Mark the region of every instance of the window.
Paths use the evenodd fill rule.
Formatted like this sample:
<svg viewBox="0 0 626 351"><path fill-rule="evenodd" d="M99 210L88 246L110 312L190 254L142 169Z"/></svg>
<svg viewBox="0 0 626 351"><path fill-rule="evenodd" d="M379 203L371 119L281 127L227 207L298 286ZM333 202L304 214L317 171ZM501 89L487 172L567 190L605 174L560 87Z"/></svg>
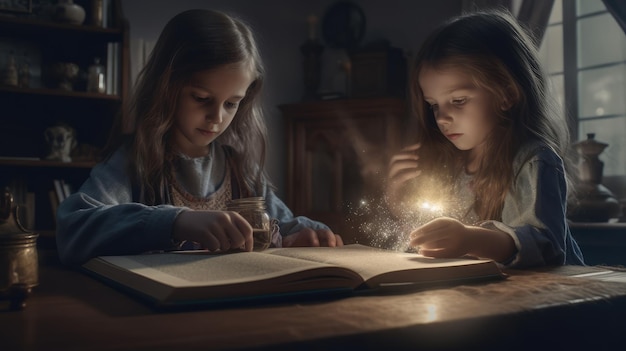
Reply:
<svg viewBox="0 0 626 351"><path fill-rule="evenodd" d="M595 140L610 144L600 156L604 164L604 176L626 176L626 35L601 0L555 0L548 26L539 51L540 57L550 75L554 92L562 104L570 119L570 126L573 141L586 139L588 133L595 133Z"/></svg>

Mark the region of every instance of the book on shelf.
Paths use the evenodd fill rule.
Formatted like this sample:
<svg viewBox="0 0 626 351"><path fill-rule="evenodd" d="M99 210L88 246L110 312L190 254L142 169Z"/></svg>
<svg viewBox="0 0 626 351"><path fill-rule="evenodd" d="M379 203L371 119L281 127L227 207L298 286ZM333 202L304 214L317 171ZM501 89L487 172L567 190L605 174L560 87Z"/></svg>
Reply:
<svg viewBox="0 0 626 351"><path fill-rule="evenodd" d="M53 181L57 202L58 200L57 205L61 203L65 198L64 181L60 179L53 179Z"/></svg>
<svg viewBox="0 0 626 351"><path fill-rule="evenodd" d="M271 248L260 252L240 252L217 255L202 251L178 251L137 255L115 256L103 256L91 259L82 266L90 274L160 307L185 306L200 304L212 304L246 300L267 299L320 294L374 292L379 289L396 287L406 288L451 284L488 279L503 279L505 275L493 260L464 258L452 259L427 258L418 254L386 250L357 244L340 247Z"/></svg>
<svg viewBox="0 0 626 351"><path fill-rule="evenodd" d="M120 42L108 42L107 45L106 68L105 69L105 90L106 94L113 95L118 95L120 91Z"/></svg>
<svg viewBox="0 0 626 351"><path fill-rule="evenodd" d="M49 198L51 207L51 211L54 222L56 226L56 214L58 206L60 202L60 201L55 190L50 190L48 193Z"/></svg>
<svg viewBox="0 0 626 351"><path fill-rule="evenodd" d="M62 181L62 186L64 195L64 199L68 197L73 193L73 189L71 185L63 180Z"/></svg>

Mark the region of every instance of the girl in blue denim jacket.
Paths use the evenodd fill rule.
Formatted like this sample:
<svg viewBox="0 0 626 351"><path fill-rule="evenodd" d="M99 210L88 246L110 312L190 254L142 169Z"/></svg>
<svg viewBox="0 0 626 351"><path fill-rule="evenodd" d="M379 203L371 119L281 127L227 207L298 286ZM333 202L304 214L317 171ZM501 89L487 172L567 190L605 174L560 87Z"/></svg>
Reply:
<svg viewBox="0 0 626 351"><path fill-rule="evenodd" d="M549 98L547 78L537 58L535 45L524 30L508 12L492 11L462 15L447 22L434 31L425 42L413 62L410 83L410 97L413 112L418 121L417 142L391 158L386 189L386 200L393 214L414 225L410 228L409 245L425 256L440 257L472 256L493 259L509 267L525 267L546 265L583 264L582 254L569 229L566 215L569 181L564 162L568 143L568 131L564 116ZM440 214L432 217L433 208Z"/></svg>
<svg viewBox="0 0 626 351"><path fill-rule="evenodd" d="M250 251L253 247L253 231L249 223L238 213L226 210L229 200L242 197L265 197L268 215L278 220L280 229L272 242L277 246L342 246L342 240L325 225L304 217L295 217L283 202L275 196L263 170L266 141L266 130L259 100L265 72L250 28L241 21L222 13L208 10L189 10L177 15L167 23L139 77L129 110L130 132L125 134L121 123L109 142L105 160L96 166L78 192L67 198L60 206L57 213L57 241L60 258L64 263L77 264L96 256L135 254L150 251L175 249L186 242L216 253L238 250Z"/></svg>

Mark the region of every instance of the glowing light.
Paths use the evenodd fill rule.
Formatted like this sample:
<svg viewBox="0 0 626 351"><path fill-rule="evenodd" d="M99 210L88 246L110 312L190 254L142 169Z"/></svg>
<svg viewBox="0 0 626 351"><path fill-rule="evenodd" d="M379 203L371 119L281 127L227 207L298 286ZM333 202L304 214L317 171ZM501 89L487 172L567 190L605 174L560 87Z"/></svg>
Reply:
<svg viewBox="0 0 626 351"><path fill-rule="evenodd" d="M443 208L440 204L427 202L423 202L420 204L418 204L418 207L424 210L427 210L433 212L442 212Z"/></svg>
<svg viewBox="0 0 626 351"><path fill-rule="evenodd" d="M602 107L598 107L596 110L596 116L602 116L605 114L605 110Z"/></svg>
<svg viewBox="0 0 626 351"><path fill-rule="evenodd" d="M431 322L437 320L438 316L438 309L436 304L429 304L425 306L427 314L426 315L426 320L427 322Z"/></svg>

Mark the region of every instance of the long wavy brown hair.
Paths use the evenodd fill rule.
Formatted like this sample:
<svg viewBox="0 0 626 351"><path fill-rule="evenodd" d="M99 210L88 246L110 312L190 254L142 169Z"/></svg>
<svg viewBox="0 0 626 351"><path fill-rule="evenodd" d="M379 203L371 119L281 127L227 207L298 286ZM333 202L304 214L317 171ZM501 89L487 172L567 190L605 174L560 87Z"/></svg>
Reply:
<svg viewBox="0 0 626 351"><path fill-rule="evenodd" d="M533 140L540 141L552 148L565 160L569 141L568 129L563 115L555 101L548 93L548 82L547 77L537 57L535 44L525 30L510 13L503 10L492 10L461 15L441 25L427 39L413 61L409 86L411 109L417 119L417 139L422 145L420 155L420 165L426 175L416 178L416 191L423 193L435 181L447 185L439 188L452 189L453 181L464 169L468 152L458 150L439 130L433 112L425 101L418 80L421 70L425 68L462 70L472 77L475 86L486 90L492 97L492 111L498 122L488 141L487 152L480 162L479 170L475 173L473 187L476 197L473 209L480 218L500 220L505 198L512 185L514 178L513 162L517 152L524 143Z"/></svg>
<svg viewBox="0 0 626 351"><path fill-rule="evenodd" d="M246 93L231 124L216 141L221 144L231 146L235 151L236 163L240 166L246 187L259 192L261 181L267 181L264 171L267 132L259 99L264 77L264 69L253 34L249 26L241 20L218 11L198 9L185 11L172 18L163 29L145 66L140 73L129 105L126 107L128 120L118 120L105 150L105 156L109 157L120 145L127 144L129 154L129 168L134 187L139 190L139 201L149 204L159 204L167 201L167 185L172 175L173 152L169 143L179 96L182 89L194 73L211 69L228 64L239 63L252 68L255 78Z"/></svg>

